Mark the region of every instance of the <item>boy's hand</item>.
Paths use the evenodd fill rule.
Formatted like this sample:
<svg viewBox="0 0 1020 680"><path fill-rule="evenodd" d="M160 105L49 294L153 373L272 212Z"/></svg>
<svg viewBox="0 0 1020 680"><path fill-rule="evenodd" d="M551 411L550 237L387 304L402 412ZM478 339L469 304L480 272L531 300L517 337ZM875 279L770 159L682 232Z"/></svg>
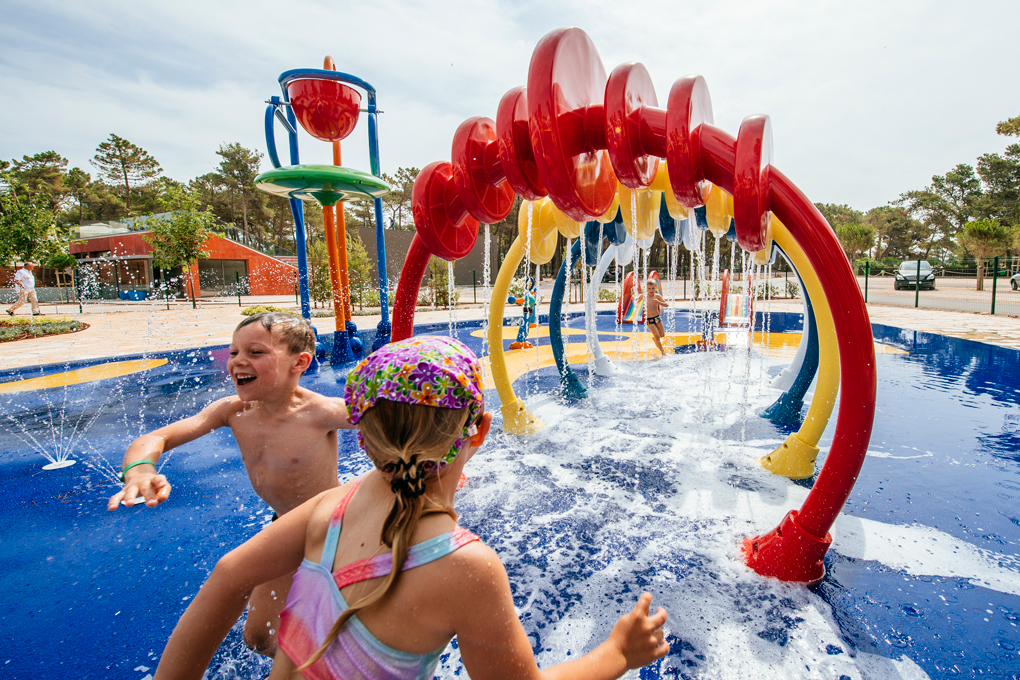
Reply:
<svg viewBox="0 0 1020 680"><path fill-rule="evenodd" d="M629 613L622 616L614 627L609 639L610 643L616 646L625 659L628 669L637 669L665 656L671 647L665 642L662 626L667 619L667 612L660 606L654 615L647 614L653 597L647 591L641 595L635 608Z"/></svg>
<svg viewBox="0 0 1020 680"><path fill-rule="evenodd" d="M108 506L108 511L116 510L122 501L125 506L130 507L134 505L138 496L143 496L148 507L153 507L167 500L172 488L164 475L147 472L140 472L136 473L132 470L127 473L124 489L111 497Z"/></svg>

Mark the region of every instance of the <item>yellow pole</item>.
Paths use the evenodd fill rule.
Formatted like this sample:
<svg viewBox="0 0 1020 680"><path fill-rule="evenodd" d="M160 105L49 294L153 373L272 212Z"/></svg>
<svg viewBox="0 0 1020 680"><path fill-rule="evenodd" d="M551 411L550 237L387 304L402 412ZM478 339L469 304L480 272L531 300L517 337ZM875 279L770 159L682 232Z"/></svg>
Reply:
<svg viewBox="0 0 1020 680"><path fill-rule="evenodd" d="M531 434L543 429L546 425L529 411L522 400L515 394L509 375L503 348L503 318L510 285L514 274L524 256L525 244L518 234L506 255L500 268L493 286L489 317L488 340L490 351L490 365L494 383L502 404L503 430L512 434Z"/></svg>
<svg viewBox="0 0 1020 680"><path fill-rule="evenodd" d="M814 463L819 450L818 443L832 414L839 387L839 354L832 312L817 275L811 266L805 252L793 238L788 229L778 219L772 217L772 235L776 242L789 257L802 280L812 303L819 339L819 363L816 387L807 415L798 432L791 434L783 444L770 454L761 458L761 464L773 473L796 479L810 478L814 473ZM805 335L801 342L808 341Z"/></svg>

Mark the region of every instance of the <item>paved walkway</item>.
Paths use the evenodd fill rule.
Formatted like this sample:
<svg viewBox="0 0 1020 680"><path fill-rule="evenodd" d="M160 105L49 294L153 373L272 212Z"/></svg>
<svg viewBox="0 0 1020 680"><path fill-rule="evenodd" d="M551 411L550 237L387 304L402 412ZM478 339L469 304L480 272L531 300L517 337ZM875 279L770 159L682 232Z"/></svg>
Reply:
<svg viewBox="0 0 1020 680"><path fill-rule="evenodd" d="M0 343L0 370L77 360L229 344L233 329L243 318L235 301L202 300L194 311L189 305L176 305L169 310L150 305L105 305L102 311L86 309L81 315L76 308L62 307L61 312L89 324L90 329L72 334ZM868 305L872 322L908 329L935 333L1020 349L1020 318L982 314L878 305ZM417 312L416 323L445 322L451 317L447 310ZM478 319L483 315L481 305L469 305L457 309L457 319ZM801 311L801 303L797 300L771 302L771 309L778 311ZM320 332L331 332L334 328L334 318L316 318L312 321ZM380 316L361 316L354 319L360 328L375 328ZM279 298L270 302L285 308L296 310L293 298ZM600 303L599 310L609 310L615 306L611 303ZM580 311L582 305L576 304L565 308ZM546 312L548 305L542 305L539 312ZM680 308L690 304L679 302Z"/></svg>

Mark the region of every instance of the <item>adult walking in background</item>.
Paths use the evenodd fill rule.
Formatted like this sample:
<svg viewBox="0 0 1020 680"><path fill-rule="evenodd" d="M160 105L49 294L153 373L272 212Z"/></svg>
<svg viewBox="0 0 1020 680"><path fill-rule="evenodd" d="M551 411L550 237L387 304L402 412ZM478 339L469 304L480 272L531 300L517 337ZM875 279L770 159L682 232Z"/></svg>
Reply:
<svg viewBox="0 0 1020 680"><path fill-rule="evenodd" d="M6 310L9 315L14 316L16 309L27 302L31 303L32 312L33 316L41 315L41 311L39 306L35 289L35 278L32 272L35 266L34 262L25 262L22 269L17 270L14 278L15 290L18 296L17 302L11 307Z"/></svg>

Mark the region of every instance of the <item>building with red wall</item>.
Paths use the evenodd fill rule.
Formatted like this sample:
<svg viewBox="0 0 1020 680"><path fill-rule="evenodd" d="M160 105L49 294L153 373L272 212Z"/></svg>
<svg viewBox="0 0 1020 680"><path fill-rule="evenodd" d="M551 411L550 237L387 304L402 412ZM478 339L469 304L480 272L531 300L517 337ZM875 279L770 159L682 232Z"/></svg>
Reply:
<svg viewBox="0 0 1020 680"><path fill-rule="evenodd" d="M296 265L268 255L230 239L213 234L203 246L210 255L193 264L180 282L183 294L190 296L193 285L195 297L225 294L225 290L235 291L238 282L247 295L292 295L295 290L297 271ZM89 237L83 227L83 237L71 243L70 252L81 265L92 264L102 282L119 290L150 290L162 279L181 277L182 272L178 270L163 272L153 265L151 246L145 241L143 231L119 233Z"/></svg>

